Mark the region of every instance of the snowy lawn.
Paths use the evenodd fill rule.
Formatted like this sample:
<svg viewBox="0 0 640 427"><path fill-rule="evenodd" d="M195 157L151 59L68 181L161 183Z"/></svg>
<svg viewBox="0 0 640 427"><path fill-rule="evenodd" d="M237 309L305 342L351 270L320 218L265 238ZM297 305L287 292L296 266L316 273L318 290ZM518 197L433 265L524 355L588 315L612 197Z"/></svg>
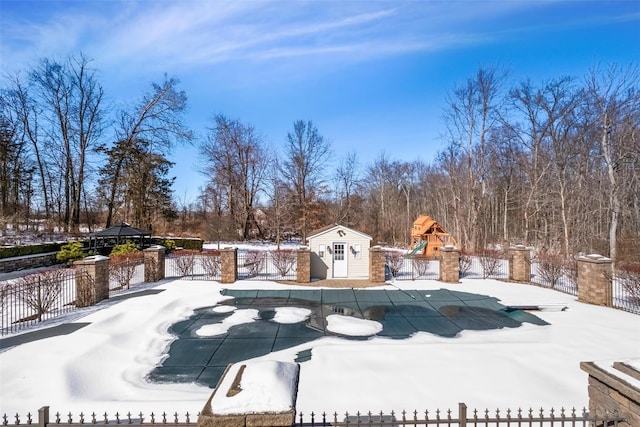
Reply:
<svg viewBox="0 0 640 427"><path fill-rule="evenodd" d="M464 331L455 338L445 338L420 331L405 341L376 337L360 342L331 336L254 359L293 362L298 351L313 347L311 360L301 363L297 410L305 413L373 411L444 409L457 407L458 402L464 402L471 408L581 408L588 405L587 376L579 367L579 361L621 361L640 358L640 316L613 309L578 303L575 297L539 287L488 280L464 280L459 285L427 280L397 283L403 289L433 290L443 288L497 297L503 305L557 305L570 307L565 311L541 311L533 313L551 325L539 326L526 323L521 327L487 331ZM236 289L310 289L260 281L243 281L224 286L214 282L177 280L163 282L156 287L160 293L104 303L87 311L85 316L67 317L68 322L91 323L73 333L24 344L0 352L0 414L35 413L42 405L49 405L53 413L145 413L199 413L213 390L194 384L154 384L145 380L146 375L166 357L165 352L173 338L167 332L170 325L191 315L194 309L214 305L225 299L219 292L225 287ZM284 311L279 314L285 322L304 321L304 312ZM334 326L355 332L375 325L354 325L335 318ZM236 321L252 322L250 315ZM211 327L226 329L227 323Z"/></svg>

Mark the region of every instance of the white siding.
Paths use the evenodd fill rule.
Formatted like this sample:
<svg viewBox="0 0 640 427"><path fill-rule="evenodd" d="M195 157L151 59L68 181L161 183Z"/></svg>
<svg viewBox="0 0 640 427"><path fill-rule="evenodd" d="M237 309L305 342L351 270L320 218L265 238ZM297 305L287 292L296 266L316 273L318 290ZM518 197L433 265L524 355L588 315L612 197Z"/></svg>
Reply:
<svg viewBox="0 0 640 427"><path fill-rule="evenodd" d="M345 243L345 255L347 262L347 278L368 278L369 272L369 256L370 238L345 227L337 226L324 232L309 238L309 248L312 253L311 264L311 276L318 279L333 278L333 244L340 242ZM354 250L359 246L361 251L358 253ZM321 247L324 247L324 253L320 253ZM343 231L342 236L337 232Z"/></svg>

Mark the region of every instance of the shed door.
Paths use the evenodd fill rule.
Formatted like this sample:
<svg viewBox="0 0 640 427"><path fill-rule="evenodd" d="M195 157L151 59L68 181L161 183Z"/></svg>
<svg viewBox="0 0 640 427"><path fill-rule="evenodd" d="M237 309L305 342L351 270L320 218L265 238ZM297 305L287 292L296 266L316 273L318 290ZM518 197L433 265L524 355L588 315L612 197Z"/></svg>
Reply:
<svg viewBox="0 0 640 427"><path fill-rule="evenodd" d="M333 242L333 277L338 278L347 277L347 259L345 251L346 243L342 242Z"/></svg>

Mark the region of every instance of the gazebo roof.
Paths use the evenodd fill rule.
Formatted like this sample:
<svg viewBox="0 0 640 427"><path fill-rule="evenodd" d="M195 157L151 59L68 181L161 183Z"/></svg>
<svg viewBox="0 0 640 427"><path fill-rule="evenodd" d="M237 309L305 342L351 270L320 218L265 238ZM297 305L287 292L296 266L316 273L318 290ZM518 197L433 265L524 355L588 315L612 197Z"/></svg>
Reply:
<svg viewBox="0 0 640 427"><path fill-rule="evenodd" d="M150 236L150 232L141 230L131 226L125 222L121 222L110 227L106 229L93 233L91 237L111 237L134 236Z"/></svg>

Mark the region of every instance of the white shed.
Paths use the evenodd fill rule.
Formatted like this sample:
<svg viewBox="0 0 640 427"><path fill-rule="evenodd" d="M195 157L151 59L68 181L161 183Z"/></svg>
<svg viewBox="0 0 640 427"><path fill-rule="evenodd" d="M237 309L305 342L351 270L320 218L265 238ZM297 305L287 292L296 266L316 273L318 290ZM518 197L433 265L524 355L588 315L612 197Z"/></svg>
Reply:
<svg viewBox="0 0 640 427"><path fill-rule="evenodd" d="M307 239L311 254L311 277L319 279L342 278L369 278L369 249L373 237L366 234L338 224L334 224L312 232Z"/></svg>

